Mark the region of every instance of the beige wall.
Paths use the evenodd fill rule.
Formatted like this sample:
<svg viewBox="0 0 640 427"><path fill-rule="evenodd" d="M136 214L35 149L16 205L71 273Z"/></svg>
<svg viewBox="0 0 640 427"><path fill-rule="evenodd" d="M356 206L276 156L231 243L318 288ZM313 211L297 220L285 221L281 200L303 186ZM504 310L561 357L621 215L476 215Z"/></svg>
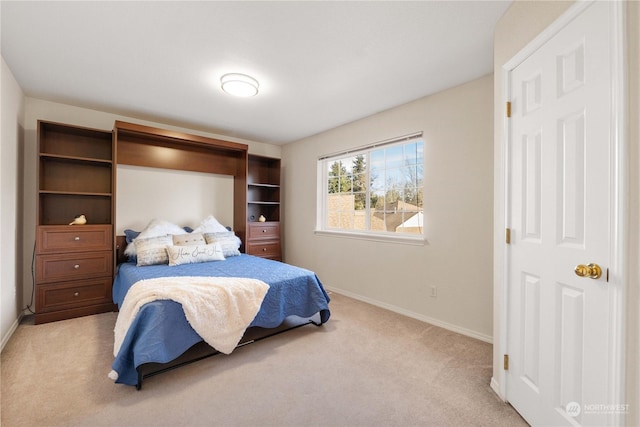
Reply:
<svg viewBox="0 0 640 427"><path fill-rule="evenodd" d="M234 178L230 176L125 165L117 165L117 173L116 234L122 235L125 229L142 230L152 219L159 218L184 226L197 227L201 221L209 215L214 215L220 223L233 227L234 199Z"/></svg>
<svg viewBox="0 0 640 427"><path fill-rule="evenodd" d="M24 96L12 73L2 58L0 74L1 111L0 130L0 239L3 243L0 247L0 302L0 336L2 349L17 324L22 308L22 286L18 284L21 280L21 259L22 245L17 230L21 224L20 195L19 186L21 182L20 172L21 146L23 142L23 133L22 126L24 110Z"/></svg>
<svg viewBox="0 0 640 427"><path fill-rule="evenodd" d="M285 261L314 270L325 285L330 289L489 341L492 333L492 284L491 279L493 130L492 105L493 93L492 76L486 76L477 80L287 145L283 147ZM316 221L316 188L317 160L320 156L411 133L424 131L426 162L424 176L426 187L424 197L425 229L428 242L423 246L362 240L313 234ZM429 297L431 286L438 286L438 298Z"/></svg>
<svg viewBox="0 0 640 427"><path fill-rule="evenodd" d="M638 221L640 209L640 183L639 179L640 161L640 127L638 103L640 98L638 83L640 72L638 64L640 11L639 2L627 2L628 16L627 34L629 67L627 71L629 82L629 126L628 130L629 174L629 215L630 223L625 225L629 232L628 265L626 289L627 307L626 334L627 338L626 357L626 401L617 403L628 403L630 412L627 416L627 425L640 425L640 401L638 387L640 381L639 366L639 343L640 326L638 318L640 274L640 234ZM502 66L571 6L572 2L526 1L516 1L507 11L496 26L494 41L494 85L496 89L494 103L494 126L495 130L494 151L495 178L494 191L494 228L498 230L504 227L504 223L502 196L504 192L501 176L503 129L504 95L502 91L503 79ZM506 350L500 346L500 337L506 332L499 322L504 306L501 302L503 297L502 273L504 264L503 256L504 238L502 233L496 232L494 236L494 278L495 282L494 307L494 372L492 383L493 389L504 391L504 381L502 365L502 356Z"/></svg>

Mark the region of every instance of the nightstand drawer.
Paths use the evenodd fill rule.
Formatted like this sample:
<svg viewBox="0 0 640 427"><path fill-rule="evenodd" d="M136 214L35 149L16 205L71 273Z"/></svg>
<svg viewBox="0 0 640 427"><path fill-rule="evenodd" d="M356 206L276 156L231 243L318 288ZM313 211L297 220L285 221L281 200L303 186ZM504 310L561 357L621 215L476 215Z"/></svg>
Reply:
<svg viewBox="0 0 640 427"><path fill-rule="evenodd" d="M38 253L52 253L82 251L112 250L113 246L112 241L112 227L109 225L76 225L74 226L42 226L38 227Z"/></svg>
<svg viewBox="0 0 640 427"><path fill-rule="evenodd" d="M69 254L53 255L40 255L36 257L37 279L37 283L45 283L86 278L92 278L112 275L112 251L104 251L102 252L96 252Z"/></svg>
<svg viewBox="0 0 640 427"><path fill-rule="evenodd" d="M112 302L111 295L111 277L94 279L46 285L37 286L38 313L86 306Z"/></svg>
<svg viewBox="0 0 640 427"><path fill-rule="evenodd" d="M247 246L246 254L262 257L276 259L280 259L281 255L281 249L279 241L265 241L255 242L250 241Z"/></svg>
<svg viewBox="0 0 640 427"><path fill-rule="evenodd" d="M265 222L263 223L249 223L248 232L248 240L259 239L280 239L280 226L279 222Z"/></svg>

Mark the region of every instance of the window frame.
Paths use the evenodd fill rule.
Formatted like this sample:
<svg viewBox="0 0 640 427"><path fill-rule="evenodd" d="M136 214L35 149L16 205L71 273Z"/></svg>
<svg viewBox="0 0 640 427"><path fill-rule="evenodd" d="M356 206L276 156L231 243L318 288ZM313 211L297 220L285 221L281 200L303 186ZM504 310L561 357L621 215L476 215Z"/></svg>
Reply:
<svg viewBox="0 0 640 427"><path fill-rule="evenodd" d="M421 131L411 134L356 148L346 151L320 156L317 162L317 196L316 223L314 232L316 235L394 243L398 243L414 245L426 245L426 227L424 223L421 234L384 231L336 229L327 228L328 214L327 198L329 177L328 166L334 161L342 160L346 157L354 157L365 154L370 162L370 153L377 150L394 146L403 146L413 142L422 141L422 169L423 173L421 186L423 203L421 211L424 219L424 205L425 183L424 175L426 160L424 150L426 145ZM371 188L367 187L366 209L370 213L370 196ZM370 166L368 162L367 169L367 181L369 181ZM370 215L367 215L367 227L369 228Z"/></svg>

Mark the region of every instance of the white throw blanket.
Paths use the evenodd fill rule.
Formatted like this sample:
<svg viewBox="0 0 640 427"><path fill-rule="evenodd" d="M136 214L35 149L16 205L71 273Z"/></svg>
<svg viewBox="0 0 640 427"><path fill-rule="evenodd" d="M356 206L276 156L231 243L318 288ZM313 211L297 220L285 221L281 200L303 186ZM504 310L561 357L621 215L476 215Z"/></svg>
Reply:
<svg viewBox="0 0 640 427"><path fill-rule="evenodd" d="M206 342L220 352L227 354L232 352L257 314L269 287L265 282L256 279L221 277L165 277L138 281L129 290L120 309L115 328L114 356L117 356L127 332L136 315L144 304L156 300L169 299L180 303L191 326Z"/></svg>

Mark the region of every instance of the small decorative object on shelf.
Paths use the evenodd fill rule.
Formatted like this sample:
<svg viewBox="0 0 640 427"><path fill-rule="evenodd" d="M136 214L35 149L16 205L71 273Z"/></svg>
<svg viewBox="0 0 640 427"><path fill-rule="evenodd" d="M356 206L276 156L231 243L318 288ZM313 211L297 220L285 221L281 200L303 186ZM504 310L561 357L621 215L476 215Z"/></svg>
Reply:
<svg viewBox="0 0 640 427"><path fill-rule="evenodd" d="M68 224L71 225L83 225L87 223L87 220L84 214L80 214L80 215L75 216L74 220L70 223Z"/></svg>
<svg viewBox="0 0 640 427"><path fill-rule="evenodd" d="M265 222L266 220L267 219L263 216L265 215L260 215L258 219L259 222Z"/></svg>

